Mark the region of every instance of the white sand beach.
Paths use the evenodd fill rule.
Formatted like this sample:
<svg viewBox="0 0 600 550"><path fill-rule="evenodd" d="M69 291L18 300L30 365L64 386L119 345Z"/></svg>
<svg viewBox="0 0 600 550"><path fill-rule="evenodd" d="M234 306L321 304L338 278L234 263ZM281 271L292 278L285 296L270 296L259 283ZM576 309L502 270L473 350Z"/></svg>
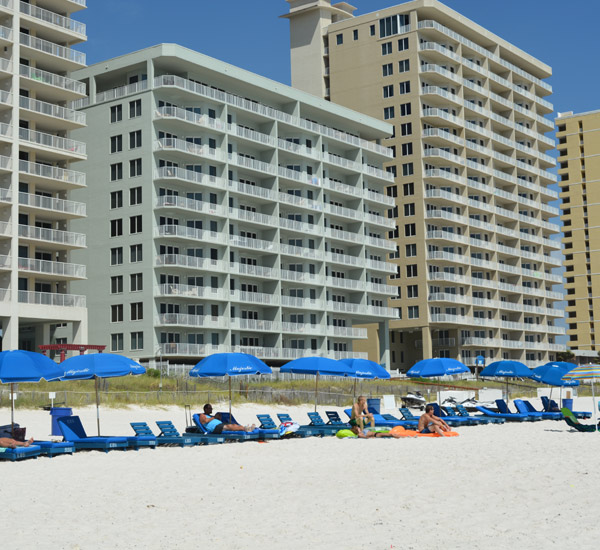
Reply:
<svg viewBox="0 0 600 550"><path fill-rule="evenodd" d="M387 440L339 440L332 437L244 443L120 452L79 452L74 455L0 464L3 480L1 490L5 544L11 548L95 549L99 548L202 549L401 549L592 548L597 546L600 476L600 434L575 433L563 422L542 421L534 423L495 425L459 428L460 437ZM148 409L136 407L128 409L101 409L102 433L110 435L133 435L129 422L138 421L173 420L179 429L185 428L182 408ZM254 422L256 412L287 412L304 424L311 406L278 408L264 405L247 405L234 408L239 422ZM45 411L17 411L16 419L33 437L47 437L51 420ZM95 435L95 408L75 409L74 413L80 415L89 435ZM591 399L576 398L575 410L592 410ZM10 413L2 408L4 421Z"/></svg>

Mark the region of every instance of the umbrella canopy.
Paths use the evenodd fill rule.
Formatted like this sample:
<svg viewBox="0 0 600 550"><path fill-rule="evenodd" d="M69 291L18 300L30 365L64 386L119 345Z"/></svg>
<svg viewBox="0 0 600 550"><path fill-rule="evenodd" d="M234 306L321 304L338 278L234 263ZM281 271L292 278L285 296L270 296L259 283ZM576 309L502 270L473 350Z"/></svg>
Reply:
<svg viewBox="0 0 600 550"><path fill-rule="evenodd" d="M575 380L564 380L563 376L571 370L575 368L575 364L560 362L551 362L534 369L532 372L531 378L543 384L554 386L575 386L579 385L579 382Z"/></svg>
<svg viewBox="0 0 600 550"><path fill-rule="evenodd" d="M229 388L229 413L231 418L232 391L231 382L231 376L249 375L272 374L271 368L262 361L253 355L242 353L218 353L206 357L196 364L189 372L189 377L219 377L228 376Z"/></svg>
<svg viewBox="0 0 600 550"><path fill-rule="evenodd" d="M0 383L11 383L11 431L14 435L14 398L13 383L38 382L43 379L47 381L55 380L61 378L65 370L48 357L40 353L21 350L5 350L0 353Z"/></svg>
<svg viewBox="0 0 600 550"><path fill-rule="evenodd" d="M352 371L349 376L354 378L375 379L388 379L391 377L389 372L382 366L370 360L357 358L347 358L339 361L339 362L349 366Z"/></svg>
<svg viewBox="0 0 600 550"><path fill-rule="evenodd" d="M438 377L446 375L460 374L461 373L470 372L469 368L458 360L447 358L434 358L430 359L425 359L418 362L407 372L407 376L412 377Z"/></svg>
<svg viewBox="0 0 600 550"><path fill-rule="evenodd" d="M82 380L95 379L98 436L100 436L99 397L98 378L106 378L119 377L129 375L138 375L146 373L146 369L138 363L133 360L123 356L109 353L95 353L74 356L64 361L61 366L65 371L64 376L61 377L61 381Z"/></svg>
<svg viewBox="0 0 600 550"><path fill-rule="evenodd" d="M482 370L480 374L481 377L503 377L506 381L506 398L509 399L509 391L508 378L531 378L532 372L527 366L520 362L509 360L501 360L492 363Z"/></svg>
<svg viewBox="0 0 600 550"><path fill-rule="evenodd" d="M591 380L592 384L593 409L594 411L594 424L597 425L597 414L598 406L596 402L594 386L595 380L600 379L600 365L592 364L587 365L582 365L578 366L566 373L563 377L568 380Z"/></svg>
<svg viewBox="0 0 600 550"><path fill-rule="evenodd" d="M318 392L318 385L319 375L347 377L352 376L352 371L351 367L339 361L323 357L303 357L291 361L280 368L280 372L285 373L316 375L315 396L315 411L317 410Z"/></svg>

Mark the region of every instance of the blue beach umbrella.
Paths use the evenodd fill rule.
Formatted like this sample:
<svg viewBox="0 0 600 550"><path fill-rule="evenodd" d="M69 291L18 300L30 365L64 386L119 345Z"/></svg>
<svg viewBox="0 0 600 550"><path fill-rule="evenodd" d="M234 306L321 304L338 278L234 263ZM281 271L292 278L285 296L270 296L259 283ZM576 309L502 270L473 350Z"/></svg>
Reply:
<svg viewBox="0 0 600 550"><path fill-rule="evenodd" d="M60 365L64 372L64 376L61 377L61 381L82 380L94 379L95 383L97 416L97 422L98 436L100 436L99 395L98 380L101 378L108 378L144 374L147 370L135 361L124 356L107 353L93 353L74 356L66 360Z"/></svg>
<svg viewBox="0 0 600 550"><path fill-rule="evenodd" d="M507 401L509 396L508 378L531 378L532 374L532 370L519 361L507 360L493 362L481 371L480 377L504 377L506 382Z"/></svg>
<svg viewBox="0 0 600 550"><path fill-rule="evenodd" d="M231 404L232 400L231 379L232 376L249 375L271 374L272 370L263 361L252 355L243 353L218 353L206 357L196 364L189 372L189 377L198 377L202 378L227 376L229 384L229 413L231 417Z"/></svg>
<svg viewBox="0 0 600 550"><path fill-rule="evenodd" d="M280 368L280 372L287 373L315 375L316 379L315 394L315 412L317 409L318 385L319 376L331 376L350 377L352 372L351 367L339 361L323 357L303 357L291 361Z"/></svg>
<svg viewBox="0 0 600 550"><path fill-rule="evenodd" d="M384 367L379 364L369 360L360 358L348 358L340 360L340 362L346 364L352 369L352 374L348 375L354 378L354 389L353 387L354 396L356 396L356 387L357 379L390 379L391 377L389 372Z"/></svg>
<svg viewBox="0 0 600 550"><path fill-rule="evenodd" d="M11 384L11 431L14 435L14 397L14 383L37 382L43 379L47 381L55 380L60 378L64 375L64 370L52 360L48 357L40 353L21 350L5 350L0 353L0 383Z"/></svg>
<svg viewBox="0 0 600 550"><path fill-rule="evenodd" d="M465 365L459 361L451 358L432 358L428 359L424 359L418 362L407 371L407 376L416 378L423 377L438 377L463 373L470 372L470 369ZM439 388L438 389L438 402L440 401Z"/></svg>
<svg viewBox="0 0 600 550"><path fill-rule="evenodd" d="M532 379L537 381L542 384L553 386L566 387L578 386L579 382L575 380L565 380L562 378L565 374L574 369L577 365L565 362L550 362L534 369L531 376ZM549 404L552 398L552 387L550 389ZM561 401L562 399L562 388L561 390Z"/></svg>

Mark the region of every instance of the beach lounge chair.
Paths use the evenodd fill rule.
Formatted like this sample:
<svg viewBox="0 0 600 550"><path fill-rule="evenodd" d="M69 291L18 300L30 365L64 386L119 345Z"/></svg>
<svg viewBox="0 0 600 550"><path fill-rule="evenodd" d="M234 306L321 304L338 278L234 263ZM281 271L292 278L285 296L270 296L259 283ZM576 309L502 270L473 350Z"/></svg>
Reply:
<svg viewBox="0 0 600 550"><path fill-rule="evenodd" d="M539 411L534 408L530 401L526 400L522 400L526 408L530 412L538 412L542 414L543 419L557 420L561 420L564 418L561 412L555 412Z"/></svg>
<svg viewBox="0 0 600 550"><path fill-rule="evenodd" d="M557 412L562 412L558 405L554 400L549 400L548 396L542 396L541 399L544 411ZM591 418L592 414L591 412L583 411L571 411L577 419L587 419Z"/></svg>
<svg viewBox="0 0 600 550"><path fill-rule="evenodd" d="M35 458L41 454L41 448L37 445L31 445L27 447L19 447L12 449L0 447L0 460L8 460L13 461L20 460L28 458Z"/></svg>
<svg viewBox="0 0 600 550"><path fill-rule="evenodd" d="M465 416L460 414L454 407L450 406L443 406L442 409L449 417L463 418L467 418L471 421L471 425L476 425L487 424L491 422L491 419L484 417L480 414L477 418L469 415Z"/></svg>
<svg viewBox="0 0 600 550"><path fill-rule="evenodd" d="M259 435L259 439L263 440L272 439L279 439L281 436L281 432L277 426L273 428L264 428L259 426L257 429ZM221 421L226 424L240 424L234 417L227 412L221 412Z"/></svg>
<svg viewBox="0 0 600 550"><path fill-rule="evenodd" d="M539 418L543 420L548 419L544 415L548 413L545 413L533 410L532 412L525 404L522 400L518 399L514 399L513 403L519 413L526 414L530 416ZM550 413L548 414L554 414Z"/></svg>
<svg viewBox="0 0 600 550"><path fill-rule="evenodd" d="M326 411L325 413L328 419L327 425L337 426L339 429L349 429L350 427L349 423L343 421L339 415L338 411Z"/></svg>
<svg viewBox="0 0 600 550"><path fill-rule="evenodd" d="M514 413L510 410L506 402L502 399L496 399L495 402L497 406L500 413L508 416L513 415L513 418L518 421L537 421L541 420L541 417L532 416L525 413L518 412Z"/></svg>
<svg viewBox="0 0 600 550"><path fill-rule="evenodd" d="M583 424L579 422L570 409L566 408L562 408L561 411L567 424L575 429L580 432L596 432L596 426L588 424Z"/></svg>
<svg viewBox="0 0 600 550"><path fill-rule="evenodd" d="M65 440L74 444L76 450L84 449L109 451L119 449L126 449L129 444L126 437L88 437L78 416L66 416L57 418L58 426Z"/></svg>
<svg viewBox="0 0 600 550"><path fill-rule="evenodd" d="M257 418L260 423L259 428L261 430L277 430L280 434L282 433L281 427L277 425L269 414L256 414ZM298 431L287 435L287 437L307 437L307 433Z"/></svg>
<svg viewBox="0 0 600 550"><path fill-rule="evenodd" d="M226 441L248 441L253 440L255 441L259 439L259 430L255 428L252 432L234 431L223 430L220 434L214 434L210 432L204 427L200 421L200 414L193 414L192 418L195 427L199 428L199 436L207 436L210 438L222 437ZM194 433L191 433L186 430L186 434L194 437Z"/></svg>
<svg viewBox="0 0 600 550"><path fill-rule="evenodd" d="M373 409L369 408L369 412L374 415L373 416L375 423L375 427L387 427L392 428L397 426L408 427L412 427L406 423L406 421L398 419L389 414L390 419L386 419L383 415L373 412ZM345 413L350 419L352 414L352 409L349 408L344 410ZM365 422L365 429L370 425Z"/></svg>
<svg viewBox="0 0 600 550"><path fill-rule="evenodd" d="M498 413L487 408L481 405L477 405L476 409L481 412L487 417L504 419L510 421L518 422L522 422L526 419L525 415L521 415L516 413Z"/></svg>
<svg viewBox="0 0 600 550"><path fill-rule="evenodd" d="M52 457L56 455L63 454L72 454L76 451L75 446L72 442L68 442L64 441L63 442L43 441L34 440L33 444L40 447L41 451L40 454Z"/></svg>
<svg viewBox="0 0 600 550"><path fill-rule="evenodd" d="M434 409L434 415L444 420L448 425L453 426L461 426L474 425L478 422L469 417L469 418L458 416L452 416L443 411L441 407L436 403L428 403L428 405L432 405Z"/></svg>
<svg viewBox="0 0 600 550"><path fill-rule="evenodd" d="M500 424L505 423L505 419L501 418L496 418L488 417L484 415L471 415L467 409L461 404L458 404L454 406L459 416L466 417L474 418L479 420L483 423L491 423Z"/></svg>
<svg viewBox="0 0 600 550"><path fill-rule="evenodd" d="M211 434L207 435L199 432L193 433L188 433L180 434L172 422L173 421L155 421L160 431L157 441L162 441L164 437L165 444L168 441L174 441L179 445L184 446L206 444L220 444L225 442L225 437L218 434ZM179 443L177 438L183 438L183 442ZM191 443L187 440L191 438Z"/></svg>
<svg viewBox="0 0 600 550"><path fill-rule="evenodd" d="M302 434L306 436L316 436L335 435L336 431L334 431L323 422L323 426L316 425L312 423L308 425L300 425L299 430L295 433ZM295 422L288 413L278 413L277 416L281 423L290 422Z"/></svg>
<svg viewBox="0 0 600 550"><path fill-rule="evenodd" d="M418 422L419 418L412 413L407 407L400 407L399 410L404 420L414 421Z"/></svg>
<svg viewBox="0 0 600 550"><path fill-rule="evenodd" d="M132 422L130 425L138 437L147 436L151 436L156 438L156 445L179 446L183 447L186 446L191 446L198 443L193 441L191 437L187 437L181 436L173 426L173 428L178 435L173 435L165 436L162 431L158 437L154 434L146 422ZM172 426L172 423L168 423Z"/></svg>

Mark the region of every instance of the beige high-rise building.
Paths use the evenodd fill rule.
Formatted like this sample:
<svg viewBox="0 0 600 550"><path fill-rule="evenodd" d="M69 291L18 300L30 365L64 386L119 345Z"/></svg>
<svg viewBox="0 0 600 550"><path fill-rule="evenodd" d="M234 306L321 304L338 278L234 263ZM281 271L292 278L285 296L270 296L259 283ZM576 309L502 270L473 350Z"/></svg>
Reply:
<svg viewBox="0 0 600 550"><path fill-rule="evenodd" d="M566 310L568 327L569 347L578 356L597 356L600 348L596 341L594 318L600 319L600 227L594 221L600 218L600 191L597 186L600 179L600 110L577 114L571 112L560 114L556 120L559 158L559 172L563 215L565 283L567 305Z"/></svg>
<svg viewBox="0 0 600 550"><path fill-rule="evenodd" d="M86 204L71 201L71 190L86 186L85 174L72 168L72 163L86 158L86 144L70 138L69 131L85 126L85 115L70 108L71 101L86 97L85 85L69 77L69 72L86 66L86 56L72 47L86 40L86 26L70 16L86 7L86 0L0 0L0 186L0 323L3 349L24 349L37 351L40 344L87 343L87 313L85 296L72 294L71 282L86 278L85 266L72 263L72 251L86 246L86 235L71 231L72 220L86 216Z"/></svg>
<svg viewBox="0 0 600 550"><path fill-rule="evenodd" d="M420 357L450 356L473 366L480 355L487 361L512 358L533 366L555 358L555 353L566 348L554 339L566 331L553 322L564 314L553 306L563 296L552 288L563 280L552 270L561 265L559 226L549 220L560 213L550 203L559 195L547 187L557 179L549 170L556 162L546 153L554 147L554 140L544 134L553 130L553 122L544 116L554 110L547 98L553 90L544 80L552 75L550 67L437 1L417 0L356 17L354 7L344 2L332 5L329 0L288 0L291 35L292 85L394 124L395 134L384 143L395 149L396 158L385 166L397 176L386 192L397 201L391 215L398 223L390 235L398 247L391 255L398 269L389 281L397 287L397 296L389 304L400 309L402 319L391 323L392 368L408 369Z"/></svg>

